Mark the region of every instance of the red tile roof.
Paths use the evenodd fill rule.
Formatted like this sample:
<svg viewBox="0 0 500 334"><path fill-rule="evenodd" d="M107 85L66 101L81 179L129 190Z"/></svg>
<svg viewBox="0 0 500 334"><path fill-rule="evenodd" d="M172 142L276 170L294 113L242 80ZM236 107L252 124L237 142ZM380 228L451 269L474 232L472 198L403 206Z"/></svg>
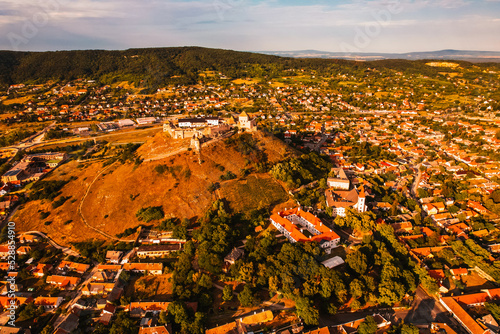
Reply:
<svg viewBox="0 0 500 334"><path fill-rule="evenodd" d="M442 297L441 301L455 316L460 322L470 333L475 334L484 334L489 331L482 329L478 323L455 301L453 297Z"/></svg>

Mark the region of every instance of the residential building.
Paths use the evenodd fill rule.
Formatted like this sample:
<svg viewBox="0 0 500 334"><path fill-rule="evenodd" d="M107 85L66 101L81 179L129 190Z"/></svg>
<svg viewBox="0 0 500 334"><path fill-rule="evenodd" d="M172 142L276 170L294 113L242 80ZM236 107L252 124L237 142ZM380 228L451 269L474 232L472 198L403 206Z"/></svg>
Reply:
<svg viewBox="0 0 500 334"><path fill-rule="evenodd" d="M291 243L300 242L315 241L319 243L321 247L325 249L327 253L330 253L331 249L337 247L340 241L340 237L332 230L323 224L323 223L319 218L308 212L299 207L294 209L288 210L272 215L270 219L272 224L282 233L283 233Z"/></svg>
<svg viewBox="0 0 500 334"><path fill-rule="evenodd" d="M46 282L49 284L57 285L59 288L71 290L75 288L78 284L80 282L80 278L78 277L63 276L57 275L51 275L47 277Z"/></svg>
<svg viewBox="0 0 500 334"><path fill-rule="evenodd" d="M174 332L169 327L171 326L164 325L163 326L147 327L141 327L138 334L171 334Z"/></svg>
<svg viewBox="0 0 500 334"><path fill-rule="evenodd" d="M64 300L63 297L47 297L39 296L41 297L37 297L34 301L35 306L43 306L46 311L54 310L60 306Z"/></svg>
<svg viewBox="0 0 500 334"><path fill-rule="evenodd" d="M163 264L161 263L126 263L124 264L123 265L123 270L131 271L137 273L146 273L153 275L161 275L163 272Z"/></svg>
<svg viewBox="0 0 500 334"><path fill-rule="evenodd" d="M137 248L137 256L141 258L152 257L163 257L173 252L176 252L182 249L182 245L180 243L178 244L155 245L147 245L141 246Z"/></svg>

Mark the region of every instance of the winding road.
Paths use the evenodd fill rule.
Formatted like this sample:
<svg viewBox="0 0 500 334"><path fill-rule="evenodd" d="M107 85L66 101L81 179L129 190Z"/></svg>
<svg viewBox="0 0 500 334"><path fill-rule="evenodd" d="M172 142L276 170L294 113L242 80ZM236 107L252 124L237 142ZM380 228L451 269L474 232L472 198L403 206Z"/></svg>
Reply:
<svg viewBox="0 0 500 334"><path fill-rule="evenodd" d="M40 231L27 231L29 232L25 232L18 234L21 235L34 234L39 236L47 240L51 246L52 246L57 249L59 249L66 254L78 257L82 256L77 252L67 247L63 247L58 244L46 234Z"/></svg>

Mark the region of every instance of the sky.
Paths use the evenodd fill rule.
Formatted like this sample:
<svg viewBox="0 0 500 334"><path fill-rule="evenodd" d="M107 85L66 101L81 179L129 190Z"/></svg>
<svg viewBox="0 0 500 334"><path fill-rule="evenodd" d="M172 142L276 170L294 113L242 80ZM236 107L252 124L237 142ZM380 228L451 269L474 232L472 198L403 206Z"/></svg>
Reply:
<svg viewBox="0 0 500 334"><path fill-rule="evenodd" d="M183 0L0 0L0 50L33 51L87 49L107 49L111 50L148 47L199 46L248 51L271 51L316 50L335 52L383 52L398 53L450 49L492 51L500 51L500 0L356 0L352 1L336 0Z"/></svg>

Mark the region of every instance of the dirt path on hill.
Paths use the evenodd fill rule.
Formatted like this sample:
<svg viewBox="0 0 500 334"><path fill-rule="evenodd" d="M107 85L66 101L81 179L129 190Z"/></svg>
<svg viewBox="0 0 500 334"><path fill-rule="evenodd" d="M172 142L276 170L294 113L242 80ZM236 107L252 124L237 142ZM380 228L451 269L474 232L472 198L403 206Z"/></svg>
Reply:
<svg viewBox="0 0 500 334"><path fill-rule="evenodd" d="M121 239L111 235L95 227L90 225L85 218L83 214L82 209L84 202L89 193L92 186L104 172L112 167L117 162L114 162L99 172L94 179L89 185L85 194L81 200L79 205L78 208L78 212L82 220L87 227L106 237L107 238L112 239L117 241L130 242L135 242L135 240L133 240Z"/></svg>

